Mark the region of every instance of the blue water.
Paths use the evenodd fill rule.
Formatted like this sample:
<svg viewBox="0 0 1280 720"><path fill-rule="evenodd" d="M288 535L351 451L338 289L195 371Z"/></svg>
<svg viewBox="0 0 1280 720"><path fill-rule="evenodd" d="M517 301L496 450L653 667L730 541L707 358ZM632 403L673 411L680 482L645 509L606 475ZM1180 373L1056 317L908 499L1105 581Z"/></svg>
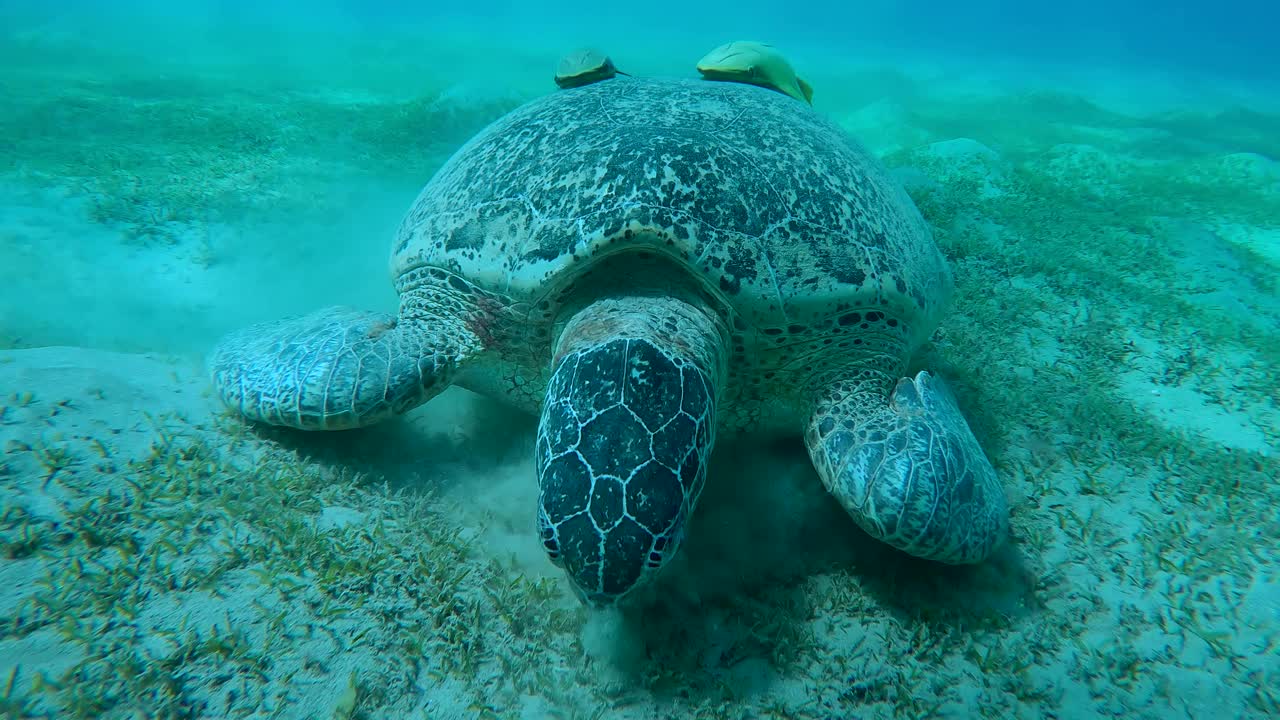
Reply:
<svg viewBox="0 0 1280 720"><path fill-rule="evenodd" d="M628 33L659 47L670 36L766 37L778 44L810 44L858 55L870 50L906 58L921 56L970 60L1103 64L1119 67L1158 68L1166 72L1215 73L1272 84L1280 82L1280 53L1274 35L1280 23L1280 7L1260 0L1233 0L1221 2L1077 2L1068 8L1051 4L992 1L906 3L883 0L854 3L799 2L780 3L770 0L700 3L663 2L621 3L494 0L475 6L440 7L441 3L370 2L256 2L244 1L179 3L133 0L108 5L79 0L50 6L40 3L6 2L0 11L16 27L49 22L91 28L95 20L125 18L236 29L268 27L281 33L321 29L365 33L412 30L426 32L441 21L490 28L498 35L570 30L583 35Z"/></svg>
<svg viewBox="0 0 1280 720"><path fill-rule="evenodd" d="M1195 73L1212 72L1276 83L1280 58L1275 39L1280 7L1258 0L1233 0L1216 3L1157 3L1153 1L1086 1L1068 6L988 0L965 3L901 3L879 0L862 3L788 3L784 8L770 0L745 0L711 3L532 3L520 0L492 0L482 6L399 3L395 1L316 1L312 3L229 1L222 3L173 3L133 0L108 5L81 0L50 5L9 0L0 11L18 27L23 22L91 23L93 18L146 17L177 22L187 19L229 27L269 26L285 33L294 28L341 28L359 32L379 32L410 27L428 28L441 20L487 26L500 35L570 28L590 32L636 32L658 46L664 37L717 32L724 36L768 36L773 41L821 45L857 54L869 48L890 53L1004 61L1082 61Z"/></svg>

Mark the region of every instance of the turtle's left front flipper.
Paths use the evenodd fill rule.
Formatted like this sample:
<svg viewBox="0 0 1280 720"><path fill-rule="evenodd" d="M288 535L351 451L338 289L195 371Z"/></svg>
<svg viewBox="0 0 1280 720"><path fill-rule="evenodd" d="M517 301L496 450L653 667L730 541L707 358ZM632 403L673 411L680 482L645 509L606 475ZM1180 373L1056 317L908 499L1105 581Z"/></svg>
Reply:
<svg viewBox="0 0 1280 720"><path fill-rule="evenodd" d="M949 564L977 563L987 558L1007 533L1007 503L995 472L948 391L926 372L899 380L886 402L887 381L873 373L850 372L846 379L833 381L821 394L805 435L807 448L823 482L860 527L875 538L912 555Z"/></svg>

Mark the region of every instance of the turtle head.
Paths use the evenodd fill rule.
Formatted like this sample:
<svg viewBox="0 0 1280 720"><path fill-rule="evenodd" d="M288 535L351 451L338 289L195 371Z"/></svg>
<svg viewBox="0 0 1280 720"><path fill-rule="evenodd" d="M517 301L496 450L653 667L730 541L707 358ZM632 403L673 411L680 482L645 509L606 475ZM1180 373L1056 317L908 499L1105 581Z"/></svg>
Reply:
<svg viewBox="0 0 1280 720"><path fill-rule="evenodd" d="M714 398L722 344L713 316L677 298L657 296L599 299L572 317L560 336L539 423L536 458L540 489L538 514L540 538L552 561L565 570L581 600L595 606L612 605L653 579L677 551L703 485L714 436Z"/></svg>

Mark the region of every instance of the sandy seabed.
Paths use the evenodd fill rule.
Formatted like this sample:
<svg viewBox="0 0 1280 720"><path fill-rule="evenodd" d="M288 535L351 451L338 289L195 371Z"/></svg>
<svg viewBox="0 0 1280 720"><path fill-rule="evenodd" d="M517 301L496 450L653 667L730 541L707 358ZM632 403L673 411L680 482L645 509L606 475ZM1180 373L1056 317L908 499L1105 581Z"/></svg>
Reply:
<svg viewBox="0 0 1280 720"><path fill-rule="evenodd" d="M248 428L216 407L201 356L227 329L328 304L394 307L384 261L393 228L424 180L466 137L520 101L551 89L548 77L522 69L554 49L489 50L461 63L464 78L425 75L397 45L384 48L360 78L319 65L248 77L225 60L177 66L72 45L65 37L9 37L4 54L34 53L42 62L9 65L2 78L11 109L0 125L14 152L0 167L0 711L4 717L567 718L1271 717L1280 714L1280 498L1276 395L1280 377L1280 116L1240 95L1157 92L1149 81L1116 75L1094 88L872 63L809 62L817 106L878 152L921 207L958 276L954 310L916 362L948 377L1005 484L1012 508L1012 540L979 568L942 568L902 556L864 537L823 490L798 441L721 443L683 554L644 606L616 616L590 616L541 552L534 530L533 420L456 388L387 426L323 436Z"/></svg>

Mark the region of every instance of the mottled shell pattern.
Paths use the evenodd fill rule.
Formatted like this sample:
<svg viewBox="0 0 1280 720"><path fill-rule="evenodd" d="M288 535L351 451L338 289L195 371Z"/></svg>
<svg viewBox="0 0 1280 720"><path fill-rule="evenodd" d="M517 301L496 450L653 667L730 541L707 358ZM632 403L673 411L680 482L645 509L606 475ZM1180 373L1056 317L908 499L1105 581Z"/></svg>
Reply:
<svg viewBox="0 0 1280 720"><path fill-rule="evenodd" d="M588 275L625 276L629 265L617 257L655 258L670 265L672 280L697 284L730 315L734 356L774 350L771 366L820 361L828 346L855 353L864 335L901 335L903 352L921 343L935 327L952 286L949 271L917 209L875 159L820 113L779 93L743 83L621 78L546 95L501 118L462 147L429 182L402 223L390 262L393 278L426 265L449 269L523 313L523 322L543 335Z"/></svg>

